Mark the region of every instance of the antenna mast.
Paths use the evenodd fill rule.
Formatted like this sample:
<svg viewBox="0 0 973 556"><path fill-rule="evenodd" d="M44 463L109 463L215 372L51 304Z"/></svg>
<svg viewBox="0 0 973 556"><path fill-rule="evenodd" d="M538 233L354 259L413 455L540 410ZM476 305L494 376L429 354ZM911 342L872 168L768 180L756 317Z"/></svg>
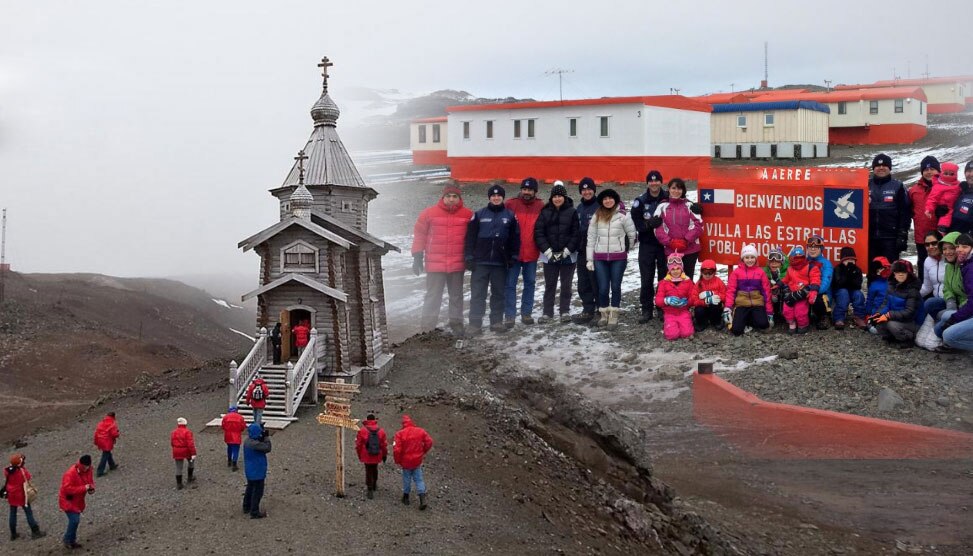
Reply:
<svg viewBox="0 0 973 556"><path fill-rule="evenodd" d="M0 225L0 303L4 303L4 285L7 266L5 259L5 248L6 232L7 210L5 207L2 211L2 225Z"/></svg>
<svg viewBox="0 0 973 556"><path fill-rule="evenodd" d="M562 78L563 74L568 73L573 73L573 70L564 69L560 68L554 68L544 73L550 75L557 75L559 80L559 93L560 101L563 102L563 95Z"/></svg>

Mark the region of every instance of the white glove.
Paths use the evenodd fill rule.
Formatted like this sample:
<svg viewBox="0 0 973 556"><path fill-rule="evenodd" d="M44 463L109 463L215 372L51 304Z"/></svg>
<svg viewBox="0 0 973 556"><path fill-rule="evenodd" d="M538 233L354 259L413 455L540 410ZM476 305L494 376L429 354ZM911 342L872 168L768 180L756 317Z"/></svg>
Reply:
<svg viewBox="0 0 973 556"><path fill-rule="evenodd" d="M563 258L569 258L571 254L572 253L566 247L563 251Z"/></svg>
<svg viewBox="0 0 973 556"><path fill-rule="evenodd" d="M721 299L719 295L717 294L712 294L706 301L708 305L718 305L721 303Z"/></svg>
<svg viewBox="0 0 973 556"><path fill-rule="evenodd" d="M722 316L723 316L723 319L724 323L729 324L732 320L732 310L729 308L724 308Z"/></svg>
<svg viewBox="0 0 973 556"><path fill-rule="evenodd" d="M774 325L774 315L772 314L768 314L767 317L769 325L772 328Z"/></svg>
<svg viewBox="0 0 973 556"><path fill-rule="evenodd" d="M698 294L699 299L705 301L706 301L712 296L712 292L708 291L703 291Z"/></svg>
<svg viewBox="0 0 973 556"><path fill-rule="evenodd" d="M590 260L586 262L586 267L588 271L594 271L594 262Z"/></svg>
<svg viewBox="0 0 973 556"><path fill-rule="evenodd" d="M550 260L553 255L553 250L550 248L548 248L544 253L545 258L549 260Z"/></svg>

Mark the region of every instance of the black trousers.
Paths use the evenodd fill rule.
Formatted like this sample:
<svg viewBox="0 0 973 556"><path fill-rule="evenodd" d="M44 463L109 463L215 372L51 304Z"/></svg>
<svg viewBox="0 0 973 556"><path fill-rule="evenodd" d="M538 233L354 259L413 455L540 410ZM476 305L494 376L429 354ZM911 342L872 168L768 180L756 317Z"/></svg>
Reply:
<svg viewBox="0 0 973 556"><path fill-rule="evenodd" d="M558 283L560 281L559 314L564 315L569 314L572 294L572 283L575 270L575 264L544 264L543 270L544 274L545 288L543 296L543 314L550 317L554 316L554 302L557 291Z"/></svg>
<svg viewBox="0 0 973 556"><path fill-rule="evenodd" d="M366 486L368 490L377 490L378 468L378 464L364 464L365 472L365 478Z"/></svg>
<svg viewBox="0 0 973 556"><path fill-rule="evenodd" d="M273 354L273 364L280 364L281 360L281 343L277 342L272 344Z"/></svg>
<svg viewBox="0 0 973 556"><path fill-rule="evenodd" d="M640 297L641 313L650 315L653 313L655 292L655 280L662 281L667 273L667 259L664 252L664 248L660 245L647 244L640 244L638 258L641 284Z"/></svg>
<svg viewBox="0 0 973 556"><path fill-rule="evenodd" d="M577 264L578 287L578 293L583 305L583 313L594 314L597 307L597 292L598 290L594 271L588 271L586 267L587 262L585 249L583 246L579 252Z"/></svg>
<svg viewBox="0 0 973 556"><path fill-rule="evenodd" d="M922 283L924 275L924 262L928 257L928 253L926 248L924 244L916 242L917 258L916 271L920 283Z"/></svg>
<svg viewBox="0 0 973 556"><path fill-rule="evenodd" d="M696 253L688 254L684 254L682 257L684 272L690 279L690 280L694 280L695 269L699 254L698 252Z"/></svg>
<svg viewBox="0 0 973 556"><path fill-rule="evenodd" d="M900 251L897 247L897 239L889 239L869 238L868 245L868 257L869 265L875 257L882 256L888 259L890 264L899 259Z"/></svg>
<svg viewBox="0 0 973 556"><path fill-rule="evenodd" d="M488 289L490 294L490 324L502 323L504 317L505 289L507 270L505 265L478 264L471 273L470 284L471 293L469 319L470 325L477 327L482 326L482 322L486 312L486 302Z"/></svg>
<svg viewBox="0 0 973 556"><path fill-rule="evenodd" d="M722 314L724 306L722 303L718 305L708 305L694 308L694 316L697 331L702 331L708 326L712 326L718 329L723 326Z"/></svg>
<svg viewBox="0 0 973 556"><path fill-rule="evenodd" d="M816 299L814 304L809 307L809 311L818 322L827 317L831 310L832 301L826 294L819 294Z"/></svg>
<svg viewBox="0 0 973 556"><path fill-rule="evenodd" d="M733 311L733 316L731 330L732 334L736 336L742 335L745 331L746 326L748 325L756 329L767 329L769 326L765 307L760 306L758 307L735 307Z"/></svg>
<svg viewBox="0 0 973 556"><path fill-rule="evenodd" d="M259 506L264 492L265 480L248 480L247 483L243 503L243 508L244 512L249 512L251 516L260 514Z"/></svg>

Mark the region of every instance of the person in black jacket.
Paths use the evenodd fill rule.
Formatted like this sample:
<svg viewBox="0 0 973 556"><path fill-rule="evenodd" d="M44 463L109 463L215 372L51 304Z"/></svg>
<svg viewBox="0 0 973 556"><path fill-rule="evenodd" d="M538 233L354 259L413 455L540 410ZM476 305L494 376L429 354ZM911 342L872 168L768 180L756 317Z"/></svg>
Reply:
<svg viewBox="0 0 973 556"><path fill-rule="evenodd" d="M579 232L580 225L573 204L562 182L556 181L550 195L549 201L541 211L534 229L534 240L544 262L544 275L545 285L542 322L552 319L554 315L554 300L559 280L561 284L559 303L560 322L566 323L571 321L570 306L572 291L572 283L580 239Z"/></svg>
<svg viewBox="0 0 973 556"><path fill-rule="evenodd" d="M506 330L503 325L505 298L506 271L519 256L520 244L519 227L514 213L504 206L505 189L499 185L493 185L488 190L489 205L474 213L467 227L464 254L467 269L471 271L470 285L471 291L469 322L471 335L482 332L482 323L486 310L486 300L488 288L490 292L490 328L495 332L502 332Z"/></svg>
<svg viewBox="0 0 973 556"><path fill-rule="evenodd" d="M632 202L631 217L638 233L639 247L638 259L641 282L640 298L641 316L639 323L647 323L652 319L655 293L655 279L662 281L667 273L667 259L663 247L655 236L654 230L662 220L652 218L659 203L668 199L668 193L663 187L663 177L659 171L653 170L646 175L647 190Z"/></svg>
<svg viewBox="0 0 973 556"><path fill-rule="evenodd" d="M870 322L877 327L878 334L887 342L901 348L911 348L914 344L914 339L918 328L916 322L916 315L921 305L920 286L910 261L898 260L891 265L892 276L889 280L885 300L877 313L870 317Z"/></svg>
<svg viewBox="0 0 973 556"><path fill-rule="evenodd" d="M270 335L273 353L273 364L280 364L281 360L281 354L282 338L281 325L278 321L275 325Z"/></svg>
<svg viewBox="0 0 973 556"><path fill-rule="evenodd" d="M587 324L593 320L597 306L597 284L594 272L586 269L586 253L587 231L590 222L599 205L595 196L597 185L591 177L583 177L579 183L580 202L576 207L576 212L579 222L579 238L577 266L578 285L577 287L579 296L582 302L582 313L574 320L578 324Z"/></svg>
<svg viewBox="0 0 973 556"><path fill-rule="evenodd" d="M951 232L958 232L962 234L973 234L973 161L966 163L965 172L966 180L960 184L961 191L953 206L952 217L948 231Z"/></svg>
<svg viewBox="0 0 973 556"><path fill-rule="evenodd" d="M899 254L907 248L911 216L911 211L906 190L901 182L891 177L892 159L884 153L876 156L872 164L872 176L869 181L869 220L868 259L873 261L875 257L882 256L891 261L899 260Z"/></svg>
<svg viewBox="0 0 973 556"><path fill-rule="evenodd" d="M834 269L831 287L834 297L835 303L832 314L835 330L844 330L849 303L852 307L855 326L862 329L866 327L865 318L866 314L865 297L862 291L863 283L863 273L857 265L857 254L851 246L841 247L839 254L840 262Z"/></svg>

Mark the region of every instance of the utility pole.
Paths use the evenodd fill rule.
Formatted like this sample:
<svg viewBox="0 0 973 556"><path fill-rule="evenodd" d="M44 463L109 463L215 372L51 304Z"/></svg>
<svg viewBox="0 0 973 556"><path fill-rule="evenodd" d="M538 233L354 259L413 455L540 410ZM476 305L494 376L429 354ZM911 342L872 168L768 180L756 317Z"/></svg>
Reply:
<svg viewBox="0 0 973 556"><path fill-rule="evenodd" d="M563 87L562 82L563 74L568 73L573 73L573 70L564 69L560 68L554 68L544 73L547 75L557 75L559 80L559 93L560 101L563 102Z"/></svg>
<svg viewBox="0 0 973 556"><path fill-rule="evenodd" d="M930 75L929 68L929 57L927 53L925 56L925 72L922 76L926 79L929 79Z"/></svg>
<svg viewBox="0 0 973 556"><path fill-rule="evenodd" d="M674 88L670 87L670 94L679 95L681 89L677 88Z"/></svg>
<svg viewBox="0 0 973 556"><path fill-rule="evenodd" d="M825 79L824 82L826 86L827 90L827 92L830 92L831 90L831 86L832 80Z"/></svg>
<svg viewBox="0 0 973 556"><path fill-rule="evenodd" d="M735 83L731 83L730 85L731 89L731 93L735 91L734 90Z"/></svg>

